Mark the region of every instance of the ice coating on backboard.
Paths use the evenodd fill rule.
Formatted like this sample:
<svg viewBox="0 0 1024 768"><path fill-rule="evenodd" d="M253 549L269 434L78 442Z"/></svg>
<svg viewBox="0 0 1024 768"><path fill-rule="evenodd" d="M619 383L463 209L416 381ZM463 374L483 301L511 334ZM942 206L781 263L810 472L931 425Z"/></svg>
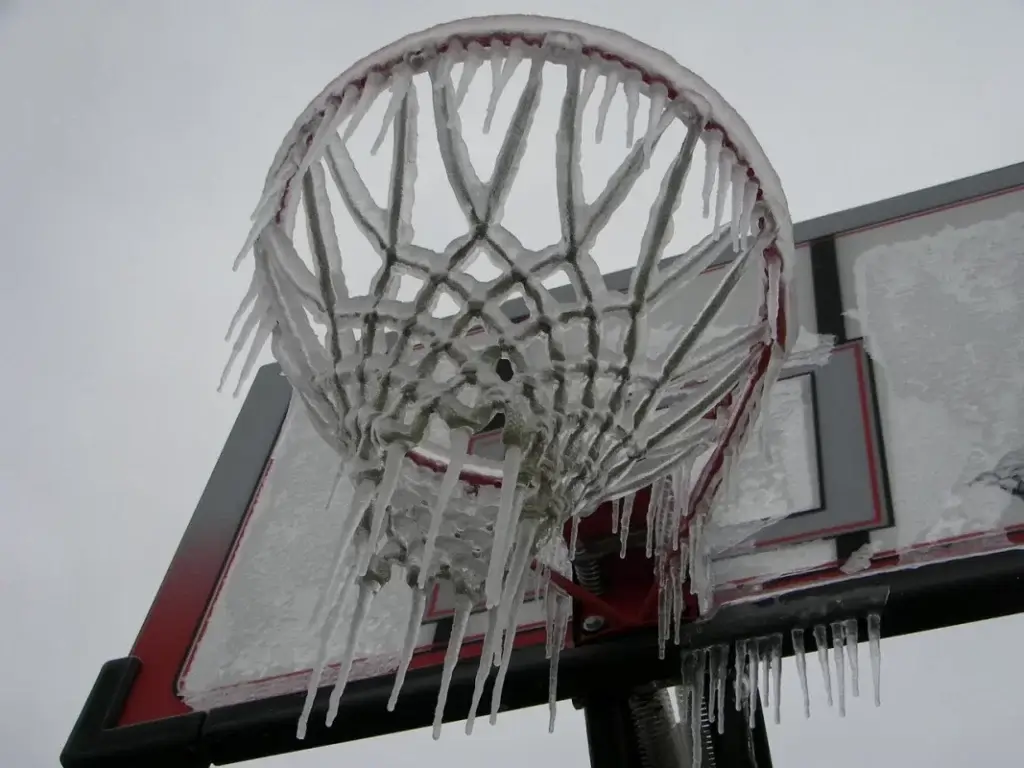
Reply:
<svg viewBox="0 0 1024 768"><path fill-rule="evenodd" d="M895 242L864 249L853 262L857 301L856 317L881 376L880 404L887 426L894 506L901 525L872 537L883 547L904 549L956 537L992 533L1024 522L1024 503L985 477L1006 455L1024 446L1024 313L1024 213L997 211L960 227L948 224L934 231L910 232Z"/></svg>
<svg viewBox="0 0 1024 768"><path fill-rule="evenodd" d="M304 681L295 679L297 670L310 669L315 664L318 633L314 612L325 571L329 571L340 520L335 510L344 508L353 490L343 478L331 511L326 507L337 468L337 457L323 445L302 409L290 409L274 455L251 511L230 568L182 680L182 692L187 701L195 696L196 707L205 708L221 700L231 701L265 688L287 691L305 687ZM354 679L396 669L412 594L400 581L391 581L378 593L357 646ZM343 633L336 633L329 644L329 655L337 661L344 647ZM350 599L338 618L344 626L356 606Z"/></svg>
<svg viewBox="0 0 1024 768"><path fill-rule="evenodd" d="M1024 351L1017 330L1024 322L1020 297L1024 279L1024 193L1013 191L835 238L849 342L835 349L815 375L818 399L824 391L821 378L844 357L851 344L862 345L868 356L851 372L864 382L865 426L878 431L867 447L874 452L873 501L883 511L865 543L840 562L833 542L826 538L759 548L715 563L716 582L721 586L742 581L750 599L764 593L758 585L774 583L770 591L794 590L785 581L809 573L819 583L871 576L879 571L1012 548L1024 527L1024 499L1021 495L1024 385ZM827 454L840 437L821 431L820 419L816 432L819 449ZM830 412L818 402L818 417ZM825 493L826 504L838 495Z"/></svg>

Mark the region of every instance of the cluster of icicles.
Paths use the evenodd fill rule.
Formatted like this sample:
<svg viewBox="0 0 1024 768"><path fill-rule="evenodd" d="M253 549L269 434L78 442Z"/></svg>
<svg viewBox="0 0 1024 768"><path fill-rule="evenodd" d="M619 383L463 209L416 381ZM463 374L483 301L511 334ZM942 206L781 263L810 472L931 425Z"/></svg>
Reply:
<svg viewBox="0 0 1024 768"><path fill-rule="evenodd" d="M693 768L699 768L702 762L701 707L706 698L708 722L724 733L726 691L731 671L735 709L747 716L750 729L755 726L759 693L766 709L770 699L773 722L781 722L781 686L783 634L776 634L736 641L733 652L733 666L730 670L730 647L726 643L683 653L681 663L681 684L676 690L681 726L690 728L693 747ZM839 716L846 715L846 667L848 663L852 695L857 698L860 694L858 619L851 618L830 623L830 628L823 624L813 626L812 632L829 707L838 705ZM873 613L866 618L874 701L875 707L881 704L880 678L881 668L880 633L881 615ZM810 717L810 697L807 674L807 650L804 628L793 628L791 638L795 663L802 691L804 717ZM835 676L835 689L829 659L829 628Z"/></svg>
<svg viewBox="0 0 1024 768"><path fill-rule="evenodd" d="M551 567L527 561L516 583L515 594L508 600L487 610L487 625L475 680L471 706L465 728L467 734L471 734L486 683L493 668L497 669L490 705L490 723L496 723L503 689L518 626L518 615L527 593L533 593L545 608L546 657L549 661L549 732L554 730L557 707L557 683L559 659L564 646L572 609L571 598L551 583ZM382 574L374 574L371 568L371 574L359 580L355 606L348 628L345 650L330 697L326 725L330 727L337 716L341 699L352 670L357 641L367 617L372 600L382 586ZM433 738L440 737L447 697L455 666L459 662L469 620L476 606L475 600L467 594L457 594L453 622L444 661L433 721ZM410 584L413 593L401 655L387 707L390 712L395 708L417 645L423 613L435 583L429 581L422 587L416 585L416 574L410 574ZM334 603L322 625L319 662L310 679L304 706L297 729L297 738L304 738L318 688L325 672L327 643L337 622L337 613L345 601L344 594ZM528 549L519 548L520 559ZM348 580L341 589L346 590L352 583Z"/></svg>
<svg viewBox="0 0 1024 768"><path fill-rule="evenodd" d="M263 346L273 334L278 359L333 445L347 455L356 443L346 431L376 399L364 380L349 392L348 412L309 385L324 372L305 370L322 357L328 366L332 357L305 337L306 311L316 316L318 287L298 257L286 229L294 227L298 194L288 191L293 180L308 181L316 206L327 200L324 154L348 157L344 146L378 97L390 89L390 101L374 147L378 148L389 131L395 132L416 71L405 62L386 72L374 70L361 85L347 84L329 103L310 136L280 158L254 216L253 227L238 262L256 245L260 253L253 283L231 327L244 317L224 376L251 341L239 381L246 381ZM540 46L521 40L461 43L453 39L430 73L436 87L453 89L452 105L457 110L482 64L489 60L493 83L484 124L488 128L503 91L522 61L572 62L583 70L573 134L581 134L583 110L602 76L606 84L597 112L596 139L601 140L610 106L621 86L627 105L627 145L648 158L672 120L684 119L706 145L702 195L705 218L714 215L714 233L657 276L665 285L707 265L731 242L745 254L737 257L685 342L693 348L714 318L753 253L764 250L777 235L757 223L777 213L758 197L760 184L719 129L686 112L695 105L670 102L663 84L644 84L639 71L600 56L587 56L573 36L550 34ZM417 561L383 558L378 544L389 537L389 506L408 470L407 447L398 441L383 447L382 465L357 469L380 473L374 481L350 467L356 490L340 540L348 556L339 555L316 615L321 621L319 659L311 677L298 733L302 738L328 661L327 646L348 595L355 603L326 721L332 725L351 672L360 633L376 593L392 576L392 565L404 567L413 595L407 635L390 704L393 708L413 653L425 601L434 579L442 578L438 531L465 465L470 429L450 428L451 443ZM704 450L713 446L733 416L741 434L756 418L763 387L781 364L781 355L742 414L721 413L717 423L664 429L664 474L630 486L624 469L613 486L572 502L560 514L573 520L570 560L574 554L579 517L605 498L619 497L622 537L626 540L634 491L655 481L648 513L648 556L653 555L660 590L659 631L662 647L683 616L683 585L688 581L704 613L710 607L713 587L702 531L719 483L727 482L743 436L725 449L723 467L707 479L698 504L691 505L694 460ZM515 482L502 483L485 579L473 572L469 587L460 590L437 703L434 733L439 734L448 688L472 611L483 603L488 621L467 730L471 728L484 685L492 669L497 667L490 717L496 716L515 634L516 616L533 573L546 597L553 719L558 656L571 608L570 599L549 585L550 575L544 564L536 565L538 549L567 520L520 519L524 499ZM749 361L740 358L752 345L778 340L780 261L766 265L776 291L768 296L764 324L741 328L699 359L720 378L718 399L741 381ZM331 177L356 209L384 214L370 198L354 164L334 163ZM350 298L344 285L339 246L332 240L318 278L336 281L336 302L357 307L381 296ZM578 205L577 217L597 220L623 203L629 187L613 177L598 206ZM527 458L515 444L506 445L501 477L518 478ZM427 275L441 255L416 245L404 256ZM650 99L650 118L640 146L633 141L640 93ZM350 388L352 366L365 373L359 350L352 352L352 365L334 365L339 389ZM673 200L666 180L657 206L662 217L671 217ZM398 198L411 200L414 173L402 173ZM416 308L393 302L397 320L410 321ZM666 384L650 396L652 414L671 388ZM559 133L557 157L576 155ZM443 141L440 152L456 167L461 161ZM677 351L678 367L663 378L682 377L684 352ZM459 62L463 66L458 85L451 84L451 68ZM403 219L397 230L411 238L409 222ZM457 136L459 120L452 120L445 130ZM721 225L727 205L731 205L731 222ZM560 474L585 471L582 462Z"/></svg>

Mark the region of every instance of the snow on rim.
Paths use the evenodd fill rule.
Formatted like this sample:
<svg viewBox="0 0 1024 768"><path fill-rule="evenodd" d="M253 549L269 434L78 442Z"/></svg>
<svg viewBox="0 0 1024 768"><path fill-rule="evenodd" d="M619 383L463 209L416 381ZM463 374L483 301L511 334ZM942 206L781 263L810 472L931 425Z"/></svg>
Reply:
<svg viewBox="0 0 1024 768"><path fill-rule="evenodd" d="M641 71L647 80L665 82L671 98L683 98L702 108L706 121L722 128L746 165L752 168L760 184L764 198L779 226L776 242L785 263L793 253L792 224L787 201L778 176L747 123L725 99L701 77L680 64L668 54L617 31L572 20L532 15L498 15L463 19L445 23L406 36L363 58L336 78L314 99L292 127L274 158L264 188L264 197L270 192L286 162L292 160L297 170L305 149L298 140L306 132L310 136L332 100L339 100L346 86L362 84L371 70L389 74L392 68L417 53L423 53L422 65L432 60L455 39L471 38L479 42L507 38L540 38L553 33L574 35L581 40L585 52L619 60ZM294 171L287 174L287 182L278 194L283 198Z"/></svg>

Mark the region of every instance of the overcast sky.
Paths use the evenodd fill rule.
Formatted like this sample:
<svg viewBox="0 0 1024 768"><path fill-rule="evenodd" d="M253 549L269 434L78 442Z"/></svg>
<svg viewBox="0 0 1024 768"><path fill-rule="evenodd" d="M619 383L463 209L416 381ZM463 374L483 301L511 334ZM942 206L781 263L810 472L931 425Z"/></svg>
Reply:
<svg viewBox="0 0 1024 768"><path fill-rule="evenodd" d="M357 58L407 32L471 13L543 11L614 27L662 48L711 82L750 123L783 180L796 221L1024 160L1024 121L1019 62L1024 6L1019 0L936 0L703 2L631 0L465 1L135 0L0 0L0 311L8 364L1 391L8 425L0 449L0 597L4 627L0 634L0 765L51 768L103 660L126 654L240 405L214 388L227 351L221 336L245 284L230 268L278 142L313 95ZM887 642L884 651L885 705L877 711L862 697L843 722L819 705L808 725L802 721L791 667L783 727L771 733L778 766L933 765L1004 764L1019 757L1022 621L1015 619ZM558 754L559 765L587 765L582 718L564 705L558 733L548 737L542 712L515 713L468 739L452 728L438 746L419 733L266 760L271 766L384 765L520 766Z"/></svg>

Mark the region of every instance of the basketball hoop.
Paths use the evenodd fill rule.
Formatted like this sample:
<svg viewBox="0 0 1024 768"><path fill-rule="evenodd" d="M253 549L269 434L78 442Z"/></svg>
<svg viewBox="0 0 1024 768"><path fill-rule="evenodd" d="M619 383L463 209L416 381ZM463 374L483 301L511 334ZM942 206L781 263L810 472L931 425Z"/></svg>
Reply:
<svg viewBox="0 0 1024 768"><path fill-rule="evenodd" d="M552 570L567 576L576 541L563 542L562 531L601 504L651 485L652 554L661 592L661 638L680 617L682 585L687 580L704 613L712 606L710 563L701 539L703 528L791 344L786 266L793 249L790 216L777 176L745 123L712 88L664 54L617 33L583 24L539 17L513 16L463 20L406 37L361 61L329 85L298 120L274 160L239 262L254 252L253 280L231 328L239 324L231 361L245 351L240 381L245 381L267 340L316 429L341 458L336 484L352 487L333 571L323 593L321 657L310 684L310 707L326 663L326 646L348 593L357 600L328 722L345 687L362 618L379 587L401 569L416 597L392 706L409 662L427 590L439 579L453 583L458 605L434 724L439 728L448 684L473 608L486 608L488 624L469 728L492 665L499 668L491 712L495 716L527 583L547 591L549 652L554 667L569 614L567 596L547 584ZM561 236L543 248L530 248L503 223L504 205L516 182L547 79L562 80L553 155ZM661 178L646 224L635 233L633 275L625 291L609 290L592 250L641 177ZM413 216L420 148L436 141L449 187L463 215L462 229L441 249L418 241ZM605 132L609 105L621 89L626 102L626 153L597 196L584 195L583 132L595 112L598 141ZM491 92L481 122L489 133L502 106L513 104L489 180L478 174L463 129L467 91L479 69L491 71ZM666 259L676 213L699 149L705 156L701 187L705 234L675 259ZM374 136L373 152L392 134L386 204L376 202L358 167L352 147L361 127ZM655 343L650 318L679 302L687 286L712 274L717 284L701 310ZM374 254L380 263L365 295L354 295L335 217L347 214L366 241L352 243L352 256ZM708 330L749 274L759 286L744 322L711 339ZM493 461L469 454L471 438L500 416L504 457ZM469 274L466 263L480 253L498 274L487 279ZM433 136L418 132L421 99L433 115ZM385 104L381 126L366 127L364 119L379 100ZM458 309L446 317L435 311L442 294L454 298ZM555 272L564 274L570 287L557 292L546 283ZM404 277L419 283L413 295L399 297ZM586 109L599 84L605 88L597 108ZM637 115L649 114L645 130L633 133ZM516 78L524 84L517 97L505 93ZM305 259L297 244L300 233L308 241Z"/></svg>

